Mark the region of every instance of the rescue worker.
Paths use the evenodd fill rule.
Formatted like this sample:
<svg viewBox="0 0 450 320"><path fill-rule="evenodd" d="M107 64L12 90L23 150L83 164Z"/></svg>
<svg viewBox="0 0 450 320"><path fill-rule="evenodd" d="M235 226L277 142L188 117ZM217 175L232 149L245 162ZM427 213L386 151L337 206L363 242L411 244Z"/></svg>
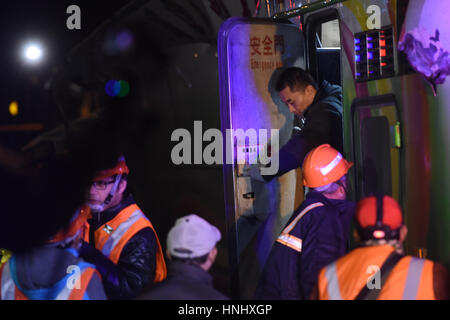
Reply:
<svg viewBox="0 0 450 320"><path fill-rule="evenodd" d="M68 228L60 231L42 246L33 249L24 253L14 254L0 269L1 300L105 300L106 296L102 284L101 276L92 264L85 262L79 256L78 250L89 210L82 208L76 212Z"/></svg>
<svg viewBox="0 0 450 320"><path fill-rule="evenodd" d="M108 299L133 299L144 289L155 282L162 281L166 276L166 267L160 243L155 230L151 223L134 201L133 197L127 190L127 177L129 170L122 156L115 167L101 171L95 176L89 190L88 203L91 210L91 219L89 219L88 231L80 251L81 255L88 261L93 262L102 275L105 289Z"/></svg>
<svg viewBox="0 0 450 320"><path fill-rule="evenodd" d="M396 201L389 196L372 196L362 199L358 204L355 217L357 227L355 237L360 246L343 257L323 268L319 274L318 287L318 299L359 300L419 300L448 299L448 274L443 266L426 259L421 259L404 255L402 244L407 234L407 229L403 222L401 209Z"/></svg>
<svg viewBox="0 0 450 320"><path fill-rule="evenodd" d="M220 231L214 226L195 214L191 214L177 219L175 225L169 232L167 238L167 256L170 261L168 267L168 276L166 280L158 284L140 298L144 300L156 299L159 300L222 300L229 299L213 287L213 278L208 272L214 263L218 252L216 246L217 242L221 239Z"/></svg>
<svg viewBox="0 0 450 320"><path fill-rule="evenodd" d="M304 184L312 189L307 193L305 200L292 216L274 244L265 265L255 293L255 299L307 299L316 284L319 271L326 265L347 253L348 249L348 236L350 232L351 220L354 213L354 204L346 199L347 186L346 175L349 169L353 164L345 160L341 154L329 145L325 144L319 146L308 153L303 163L303 172Z"/></svg>
<svg viewBox="0 0 450 320"><path fill-rule="evenodd" d="M342 110L342 90L340 86L333 85L324 80L319 86L310 74L298 67L292 67L283 71L276 82L275 88L279 93L281 99L288 107L290 112L299 117L299 124L291 138L279 151L279 168L277 173L273 175L265 175L261 176L259 165L244 166L245 173L258 181L269 181L293 169L300 167L307 153L316 147L322 144L329 144L340 152L343 153Z"/></svg>

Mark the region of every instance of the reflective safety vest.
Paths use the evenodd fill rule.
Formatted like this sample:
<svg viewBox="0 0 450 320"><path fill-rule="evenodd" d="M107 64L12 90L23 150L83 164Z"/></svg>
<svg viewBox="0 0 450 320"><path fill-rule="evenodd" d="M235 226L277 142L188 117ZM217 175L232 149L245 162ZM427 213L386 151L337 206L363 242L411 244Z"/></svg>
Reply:
<svg viewBox="0 0 450 320"><path fill-rule="evenodd" d="M99 250L114 263L117 264L119 260L121 252L129 240L137 233L141 230L147 227L151 228L154 232L158 248L156 254L156 269L154 281L156 283L164 280L167 275L167 271L163 253L156 231L151 223L135 203L123 209L123 210L114 217L114 218L97 229L94 234L95 240L95 247ZM89 226L87 226L84 236L86 242L89 242Z"/></svg>
<svg viewBox="0 0 450 320"><path fill-rule="evenodd" d="M324 203L318 202L310 205L303 209L280 234L276 241L277 242L290 248L298 252L302 252L302 244L303 240L291 234L291 230L292 231L303 216L310 211L318 207L324 206Z"/></svg>
<svg viewBox="0 0 450 320"><path fill-rule="evenodd" d="M75 285L72 279L72 275L68 274L51 288L47 288L30 290L26 290L19 288L15 264L15 258L14 256L0 268L0 280L1 300L90 300L86 293L87 288L94 273L97 273L100 278L100 276L93 265L81 261L78 265L80 269L80 277L78 282L79 286Z"/></svg>
<svg viewBox="0 0 450 320"><path fill-rule="evenodd" d="M409 256L402 257L391 271L383 287L378 284L380 277L377 277L376 272L380 270L383 264L391 253L395 250L391 245L374 246L358 248L322 269L319 275L318 290L318 297L322 300L354 300L366 285L371 289L381 289L377 300L436 300L433 285L433 271L434 263L429 260L416 258Z"/></svg>

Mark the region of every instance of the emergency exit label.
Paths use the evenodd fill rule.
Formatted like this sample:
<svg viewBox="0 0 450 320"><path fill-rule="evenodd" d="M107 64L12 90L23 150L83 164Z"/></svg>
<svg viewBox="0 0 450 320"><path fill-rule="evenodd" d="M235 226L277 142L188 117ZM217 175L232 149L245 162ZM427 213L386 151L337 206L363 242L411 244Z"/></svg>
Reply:
<svg viewBox="0 0 450 320"><path fill-rule="evenodd" d="M255 36L250 38L250 46L252 49L251 56L260 55L267 56L271 56L276 55L277 51L283 54L285 49L284 44L284 35L269 35L265 34L264 38Z"/></svg>
<svg viewBox="0 0 450 320"><path fill-rule="evenodd" d="M251 56L250 66L252 70L258 70L262 72L269 70L274 70L283 67L283 63L278 59L276 58L278 54L283 55L285 51L285 44L283 35L272 35L266 34L262 36L252 36L249 43L250 51L250 58Z"/></svg>

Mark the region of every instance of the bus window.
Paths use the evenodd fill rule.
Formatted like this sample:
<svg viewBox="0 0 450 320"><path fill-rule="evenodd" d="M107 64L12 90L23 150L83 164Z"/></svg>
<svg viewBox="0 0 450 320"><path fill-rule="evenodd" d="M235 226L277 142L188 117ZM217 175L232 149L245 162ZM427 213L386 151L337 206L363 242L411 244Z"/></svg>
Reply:
<svg viewBox="0 0 450 320"><path fill-rule="evenodd" d="M312 26L309 32L309 38L310 72L316 76L318 83L321 83L324 79L333 84L341 85L341 72L340 68L341 62L341 46L339 21L334 14L323 17L320 17L316 20L313 15L313 18Z"/></svg>
<svg viewBox="0 0 450 320"><path fill-rule="evenodd" d="M361 173L362 177L361 186L361 190L364 195L377 194L384 194L392 196L391 170L390 143L389 134L390 134L388 118L385 116L375 116L363 119L361 126L361 135L359 136L361 149L360 155L362 160Z"/></svg>
<svg viewBox="0 0 450 320"><path fill-rule="evenodd" d="M316 48L321 49L340 49L341 45L340 44L339 27L339 23L338 19L333 19L335 20L328 21L320 25L320 29L317 33L317 38L318 42L316 44Z"/></svg>
<svg viewBox="0 0 450 320"><path fill-rule="evenodd" d="M374 194L386 194L395 198L400 201L401 197L401 187L400 174L402 169L400 149L401 147L400 126L396 104L392 95L384 96L357 99L353 102L352 109L352 129L355 170L355 190L357 199Z"/></svg>

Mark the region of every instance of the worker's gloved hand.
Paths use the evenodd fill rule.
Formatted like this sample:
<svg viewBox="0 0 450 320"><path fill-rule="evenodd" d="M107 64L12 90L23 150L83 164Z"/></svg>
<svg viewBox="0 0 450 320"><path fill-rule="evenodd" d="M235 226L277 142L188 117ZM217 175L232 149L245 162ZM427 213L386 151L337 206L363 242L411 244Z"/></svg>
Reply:
<svg viewBox="0 0 450 320"><path fill-rule="evenodd" d="M257 164L253 164L251 165L245 164L243 170L243 174L244 176L248 176L252 178L254 180L262 182L266 182L262 176L260 172L260 166Z"/></svg>

